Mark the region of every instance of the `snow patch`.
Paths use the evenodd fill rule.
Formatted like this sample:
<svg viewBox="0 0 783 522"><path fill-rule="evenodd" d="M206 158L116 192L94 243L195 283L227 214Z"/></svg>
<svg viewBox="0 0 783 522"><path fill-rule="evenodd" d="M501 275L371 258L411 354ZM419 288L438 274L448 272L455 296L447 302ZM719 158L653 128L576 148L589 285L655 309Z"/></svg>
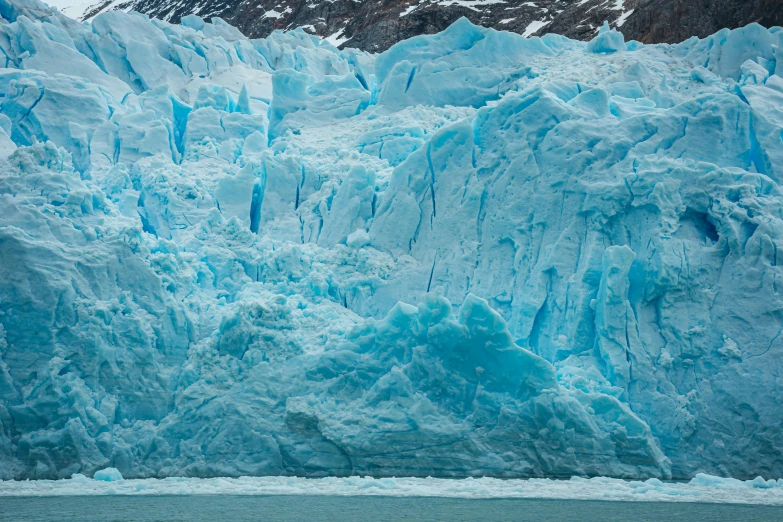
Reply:
<svg viewBox="0 0 783 522"><path fill-rule="evenodd" d="M346 28L343 28L330 35L323 39L336 47L338 47L349 40L351 38L343 36L344 30Z"/></svg>
<svg viewBox="0 0 783 522"><path fill-rule="evenodd" d="M529 37L536 33L540 29L546 26L550 22L543 20L539 20L530 22L522 34L525 37Z"/></svg>
<svg viewBox="0 0 783 522"><path fill-rule="evenodd" d="M430 0L421 0L417 3L413 3L409 5L406 9L399 14L400 19L401 18L405 16L406 16L414 11L422 4L429 1Z"/></svg>
<svg viewBox="0 0 783 522"><path fill-rule="evenodd" d="M93 8L98 6L103 2L96 2L96 0L49 0L47 4L56 8L64 14L75 19L80 19ZM116 4L121 3L122 0L111 3Z"/></svg>
<svg viewBox="0 0 783 522"><path fill-rule="evenodd" d="M622 27L628 18L629 17L633 14L634 10L635 9L631 9L631 10L623 12L620 17L616 20L615 25L617 27Z"/></svg>
<svg viewBox="0 0 783 522"><path fill-rule="evenodd" d="M438 4L446 6L457 5L469 8L478 11L480 7L483 7L489 5L506 3L506 0L440 0Z"/></svg>

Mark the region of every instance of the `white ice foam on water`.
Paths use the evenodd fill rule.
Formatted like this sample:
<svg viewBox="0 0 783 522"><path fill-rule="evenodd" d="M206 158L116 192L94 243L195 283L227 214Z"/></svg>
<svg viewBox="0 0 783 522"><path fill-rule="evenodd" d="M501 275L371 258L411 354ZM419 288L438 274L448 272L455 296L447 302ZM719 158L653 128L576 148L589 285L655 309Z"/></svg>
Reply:
<svg viewBox="0 0 783 522"><path fill-rule="evenodd" d="M140 479L130 480L94 480L77 474L73 479L29 481L0 481L0 496L135 495L322 495L347 496L439 497L472 499L521 498L660 502L690 502L783 505L783 481L740 481L704 475L700 475L686 483L663 482L657 479L635 481L598 477L589 479L576 477L569 480L469 478L463 479L413 478L385 478L359 477L311 479L296 477L191 478Z"/></svg>

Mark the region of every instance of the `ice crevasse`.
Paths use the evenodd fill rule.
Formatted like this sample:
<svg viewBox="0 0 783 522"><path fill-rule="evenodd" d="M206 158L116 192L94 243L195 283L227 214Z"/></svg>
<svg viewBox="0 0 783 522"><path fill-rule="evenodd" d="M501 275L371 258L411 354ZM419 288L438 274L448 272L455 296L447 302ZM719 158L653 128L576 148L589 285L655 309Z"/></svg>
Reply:
<svg viewBox="0 0 783 522"><path fill-rule="evenodd" d="M377 56L333 46L299 30L250 41L222 20L187 16L179 26L133 13L109 12L81 25L36 0L0 0L0 354L0 479L63 478L115 467L123 477L294 475L559 477L690 478L699 473L746 478L783 476L783 306L777 248L783 236L783 30L752 25L675 45L639 45L607 27L588 44L553 35L533 38L477 27L462 19L440 34L414 37Z"/></svg>

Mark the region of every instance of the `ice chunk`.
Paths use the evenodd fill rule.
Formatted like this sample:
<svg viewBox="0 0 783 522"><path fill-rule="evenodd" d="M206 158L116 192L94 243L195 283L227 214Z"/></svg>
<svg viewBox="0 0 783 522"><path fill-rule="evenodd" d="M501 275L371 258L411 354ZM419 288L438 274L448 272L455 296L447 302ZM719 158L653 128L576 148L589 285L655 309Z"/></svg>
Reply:
<svg viewBox="0 0 783 522"><path fill-rule="evenodd" d="M250 214L249 210L252 204L253 192L255 181L254 173L252 168L245 167L233 175L227 175L221 178L218 182L215 191L215 199L222 215L228 218L235 217L245 222L249 227L250 221Z"/></svg>
<svg viewBox="0 0 783 522"><path fill-rule="evenodd" d="M351 169L349 173L341 184L332 202L332 208L327 215L324 215L324 223L318 241L320 245L331 246L345 241L356 230L363 229L372 216L372 203L375 196L375 173L357 165Z"/></svg>
<svg viewBox="0 0 783 522"><path fill-rule="evenodd" d="M20 144L28 145L37 140L50 140L54 143L65 148L73 155L75 166L80 170L86 170L89 165L89 145L93 132L110 117L112 109L100 88L85 80L74 77L50 77L39 74L24 74L10 68L0 73L1 88L6 94L0 106L3 112L12 122L11 138Z"/></svg>
<svg viewBox="0 0 783 522"><path fill-rule="evenodd" d="M16 150L16 145L11 139L8 132L3 128L0 132L0 158L5 158L7 157Z"/></svg>
<svg viewBox="0 0 783 522"><path fill-rule="evenodd" d="M742 75L739 82L744 85L755 85L764 84L769 76L769 71L758 63L748 59L741 67Z"/></svg>
<svg viewBox="0 0 783 522"><path fill-rule="evenodd" d="M605 249L602 266L602 277L595 303L597 351L601 354L607 369L607 377L610 383L626 389L631 378L631 371L628 352L631 350L628 330L634 331L635 326L628 316L633 314L628 298L629 285L628 276L635 255L631 249L626 246L613 246Z"/></svg>
<svg viewBox="0 0 783 522"><path fill-rule="evenodd" d="M273 80L273 98L269 109L270 119L270 139L283 135L287 129L298 129L304 126L324 126L337 119L348 118L359 114L370 104L371 94L353 74L342 76L328 76L319 82L307 74L291 70L283 70L275 73Z"/></svg>
<svg viewBox="0 0 783 522"><path fill-rule="evenodd" d="M122 98L130 89L125 83L107 74L97 65L77 50L73 42L53 40L49 38L44 29L52 26L46 22L35 22L30 20L25 16L19 16L14 23L3 27L7 31L12 31L14 39L19 41L19 48L15 49L20 69L28 69L42 71L50 75L58 73L79 77L96 85L104 87L118 99Z"/></svg>
<svg viewBox="0 0 783 522"><path fill-rule="evenodd" d="M487 29L473 25L465 18L461 18L445 31L436 35L422 35L397 43L376 59L375 71L382 88L377 102L391 109L399 109L407 105L428 104L438 106L455 105L482 106L486 101L495 99L514 86L516 80L533 75L532 70L526 66L536 55L550 56L554 53L537 38L525 38L520 35Z"/></svg>
<svg viewBox="0 0 783 522"><path fill-rule="evenodd" d="M196 31L200 31L204 28L205 24L204 20L200 17L194 14L190 14L181 18L181 22L183 26L195 29Z"/></svg>
<svg viewBox="0 0 783 522"><path fill-rule="evenodd" d="M119 154L117 161L132 165L141 158L160 154L171 159L178 159L172 129L166 125L165 120L161 121L160 116L152 111L146 110L141 112L132 113L117 119L117 140L119 140Z"/></svg>
<svg viewBox="0 0 783 522"><path fill-rule="evenodd" d="M122 474L116 468L110 467L97 471L94 475L94 479L97 480L107 482L114 482L123 480Z"/></svg>
<svg viewBox="0 0 783 522"><path fill-rule="evenodd" d="M587 44L586 51L592 53L612 53L620 51L625 51L626 47L623 35L615 29L611 29L605 20L598 34Z"/></svg>
<svg viewBox="0 0 783 522"><path fill-rule="evenodd" d="M349 234L346 241L347 245L353 248L360 248L366 245L370 242L370 238L368 233L364 230L357 230Z"/></svg>
<svg viewBox="0 0 783 522"><path fill-rule="evenodd" d="M161 57L153 45L140 40L129 40L125 46L125 58L131 67L143 90L148 90L163 85L169 85L176 86L184 83L185 76L181 69L172 62Z"/></svg>
<svg viewBox="0 0 783 522"><path fill-rule="evenodd" d="M387 128L371 131L361 136L358 142L358 147L363 153L375 155L388 161L390 165L395 166L402 162L413 152L419 148L424 142L423 138L424 132L421 127L405 128L398 127L396 128Z"/></svg>
<svg viewBox="0 0 783 522"><path fill-rule="evenodd" d="M743 64L748 60L755 60L760 57L765 60L772 61L776 60L775 48L780 48L780 39L783 35L779 32L773 33L755 22L744 27L731 30L723 29L717 33L701 40L694 37L675 47L675 55L682 56L695 64L699 64L720 76L737 80L740 78Z"/></svg>

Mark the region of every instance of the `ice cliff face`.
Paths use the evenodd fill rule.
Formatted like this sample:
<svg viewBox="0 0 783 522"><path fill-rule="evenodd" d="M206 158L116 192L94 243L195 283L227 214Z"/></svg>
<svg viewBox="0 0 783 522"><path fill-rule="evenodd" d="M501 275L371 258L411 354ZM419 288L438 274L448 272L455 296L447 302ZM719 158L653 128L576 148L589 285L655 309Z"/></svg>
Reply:
<svg viewBox="0 0 783 522"><path fill-rule="evenodd" d="M783 31L754 25L674 46L642 46L607 28L587 44L552 35L531 39L458 22L441 34L410 39L377 56L336 48L300 31L249 41L227 24L187 16L182 26L112 11L83 26L32 0L0 0L0 58L0 271L0 478L56 478L116 466L125 477L288 474L307 475L426 475L689 477L700 471L744 477L783 475L783 319L776 245L783 240Z"/></svg>

